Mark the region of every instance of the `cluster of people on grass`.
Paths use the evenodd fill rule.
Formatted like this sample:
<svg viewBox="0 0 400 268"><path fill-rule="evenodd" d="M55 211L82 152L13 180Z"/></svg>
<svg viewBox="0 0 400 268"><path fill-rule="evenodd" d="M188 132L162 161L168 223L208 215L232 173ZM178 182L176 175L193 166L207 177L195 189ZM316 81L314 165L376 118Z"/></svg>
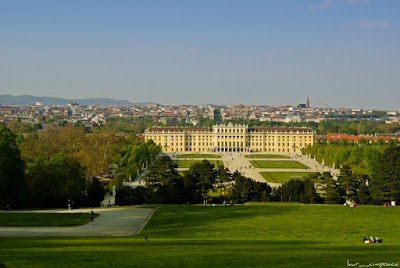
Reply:
<svg viewBox="0 0 400 268"><path fill-rule="evenodd" d="M396 202L394 201L387 201L389 202L384 202L384 205L385 207L390 206L396 206Z"/></svg>
<svg viewBox="0 0 400 268"><path fill-rule="evenodd" d="M366 243L382 243L382 239L379 239L379 237L377 237L374 239L371 235L370 238L366 237L364 237L363 242Z"/></svg>
<svg viewBox="0 0 400 268"><path fill-rule="evenodd" d="M354 202L350 201L352 202L346 202L345 201L344 206L353 207L358 207L358 204Z"/></svg>

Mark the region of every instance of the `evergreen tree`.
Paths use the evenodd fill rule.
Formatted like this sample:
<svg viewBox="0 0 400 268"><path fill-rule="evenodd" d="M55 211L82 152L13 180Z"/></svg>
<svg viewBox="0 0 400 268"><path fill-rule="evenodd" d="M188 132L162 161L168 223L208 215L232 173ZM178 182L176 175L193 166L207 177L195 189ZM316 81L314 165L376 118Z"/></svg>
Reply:
<svg viewBox="0 0 400 268"><path fill-rule="evenodd" d="M96 207L104 200L105 190L103 186L97 177L93 177L89 183L88 183L86 191L87 196L87 200L88 206Z"/></svg>

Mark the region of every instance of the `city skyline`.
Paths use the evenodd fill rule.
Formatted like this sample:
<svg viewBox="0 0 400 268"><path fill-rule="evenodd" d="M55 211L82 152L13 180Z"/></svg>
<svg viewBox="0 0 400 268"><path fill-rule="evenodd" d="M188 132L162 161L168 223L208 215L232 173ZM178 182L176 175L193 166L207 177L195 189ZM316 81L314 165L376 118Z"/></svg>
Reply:
<svg viewBox="0 0 400 268"><path fill-rule="evenodd" d="M60 2L42 1L1 1L0 6L0 47L1 51L0 72L0 94L48 96L72 99L98 97L104 98L125 99L132 102L151 102L163 104L196 104L293 105L304 103L306 96L310 95L310 105L316 107L339 107L377 109L399 109L400 82L397 78L400 59L400 37L397 14L400 9L400 3L395 1L343 0L309 1L220 1L212 2L154 1L145 2L133 1Z"/></svg>

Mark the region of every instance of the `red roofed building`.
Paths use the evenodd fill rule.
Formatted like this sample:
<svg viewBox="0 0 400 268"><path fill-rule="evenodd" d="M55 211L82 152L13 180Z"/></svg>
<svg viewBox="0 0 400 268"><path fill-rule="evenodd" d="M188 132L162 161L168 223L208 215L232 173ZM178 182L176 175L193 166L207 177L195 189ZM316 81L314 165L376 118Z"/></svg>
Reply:
<svg viewBox="0 0 400 268"><path fill-rule="evenodd" d="M326 134L325 138L328 140L340 140L344 139L352 141L357 142L362 139L365 139L369 141L376 141L380 139L382 139L386 141L390 139L396 139L400 141L400 138L396 138L389 136L367 136L359 135L359 136L343 134L339 133L328 133L330 134Z"/></svg>

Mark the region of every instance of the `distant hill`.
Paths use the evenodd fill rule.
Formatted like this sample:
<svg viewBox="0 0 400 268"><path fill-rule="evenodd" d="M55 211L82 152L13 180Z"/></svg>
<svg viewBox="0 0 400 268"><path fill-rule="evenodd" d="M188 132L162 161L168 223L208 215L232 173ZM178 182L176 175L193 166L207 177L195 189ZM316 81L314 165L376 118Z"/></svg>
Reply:
<svg viewBox="0 0 400 268"><path fill-rule="evenodd" d="M141 105L150 104L150 102L140 103L132 103L126 100L117 100L110 98L100 98L78 99L68 99L48 97L40 97L28 95L12 96L14 95L0 95L0 105L35 105L38 101L44 105L65 105L71 103L77 103L81 105Z"/></svg>

